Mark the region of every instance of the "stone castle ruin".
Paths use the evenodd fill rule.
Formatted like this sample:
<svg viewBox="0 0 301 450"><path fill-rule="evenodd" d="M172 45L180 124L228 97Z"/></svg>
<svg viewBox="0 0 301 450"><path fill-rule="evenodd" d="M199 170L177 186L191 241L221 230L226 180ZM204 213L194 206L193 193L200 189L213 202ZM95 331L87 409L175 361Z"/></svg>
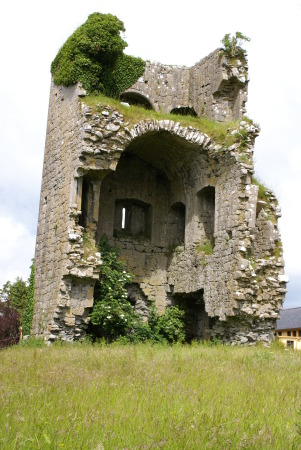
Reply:
<svg viewBox="0 0 301 450"><path fill-rule="evenodd" d="M264 197L258 194L258 183L254 182L253 149L255 139L259 132L258 126L243 118L247 96L247 64L245 59L232 62L217 50L190 68L147 63L143 76L120 96L122 102L141 105L151 110L178 114L178 120L142 119L133 124L117 108L104 104L98 106L97 111L87 104L86 93L80 84L67 87L52 84L51 88L35 260L35 307L32 334L49 339L77 340L84 337L89 321L95 283L101 271L101 257L96 246L86 249L87 239L98 242L103 233L121 248L121 255L134 279L128 290L130 299L145 318L152 298L160 312L172 305L183 305L188 319L187 338L205 339L216 336L226 342L251 344L260 341L268 342L273 339L274 331L286 290L286 279L277 222L280 212L277 201L272 192L265 190ZM207 116L212 121L223 122L241 119L228 134L239 139L220 142L199 129L181 124L182 115Z"/></svg>

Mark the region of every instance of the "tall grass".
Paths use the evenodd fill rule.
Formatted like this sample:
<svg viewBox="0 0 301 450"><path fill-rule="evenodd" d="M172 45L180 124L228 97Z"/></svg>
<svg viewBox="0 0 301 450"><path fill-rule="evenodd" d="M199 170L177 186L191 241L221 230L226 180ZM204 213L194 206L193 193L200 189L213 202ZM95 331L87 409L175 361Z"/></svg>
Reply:
<svg viewBox="0 0 301 450"><path fill-rule="evenodd" d="M301 402L301 352L286 351L276 346L269 348L236 348L225 346L182 346L166 347L142 345L134 346L58 346L35 348L15 347L1 351L0 380L0 449L7 449L156 449L293 449L301 448L301 439L297 432L298 412Z"/></svg>

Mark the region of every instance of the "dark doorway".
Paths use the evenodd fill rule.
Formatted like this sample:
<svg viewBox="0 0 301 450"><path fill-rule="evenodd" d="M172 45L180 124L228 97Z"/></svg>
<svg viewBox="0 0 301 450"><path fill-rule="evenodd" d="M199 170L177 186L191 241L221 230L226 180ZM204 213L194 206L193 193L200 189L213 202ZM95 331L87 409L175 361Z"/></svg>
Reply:
<svg viewBox="0 0 301 450"><path fill-rule="evenodd" d="M194 339L199 340L203 340L210 339L211 322L207 313L205 310L205 305L203 297L203 289L192 293L174 294L172 299L172 303L178 306L185 311L185 325L186 341L190 342Z"/></svg>

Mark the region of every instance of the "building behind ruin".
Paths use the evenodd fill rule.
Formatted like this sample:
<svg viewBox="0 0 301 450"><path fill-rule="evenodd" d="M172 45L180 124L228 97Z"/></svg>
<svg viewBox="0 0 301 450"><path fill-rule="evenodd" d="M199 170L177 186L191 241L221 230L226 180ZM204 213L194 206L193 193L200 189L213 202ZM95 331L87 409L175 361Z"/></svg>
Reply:
<svg viewBox="0 0 301 450"><path fill-rule="evenodd" d="M105 104L99 106L96 112L85 103L85 92L79 84L68 87L51 85L47 132L35 260L35 307L32 334L51 340L58 338L66 340L81 339L85 335L93 302L94 285L101 271L101 254L85 248L86 239L93 239L97 242L104 232L111 242L118 244L129 271L134 274L133 283L128 288L129 296L139 312L147 318L150 301L154 299L159 311L176 304L184 305L188 319L187 332L189 338L203 339L216 336L227 342L251 344L259 340L268 342L272 339L286 290L286 279L277 222L280 212L276 198L268 190L258 196L258 186L253 179L253 145L259 131L258 126L243 118L247 96L247 64L245 59L230 62L218 49L191 68L175 67L147 63L143 76L121 96L121 101L141 104L146 108L167 113L178 112L178 120L143 119L133 124L117 109ZM205 116L219 122L242 119L229 132L229 139L221 142L199 129L181 125L182 114Z"/></svg>

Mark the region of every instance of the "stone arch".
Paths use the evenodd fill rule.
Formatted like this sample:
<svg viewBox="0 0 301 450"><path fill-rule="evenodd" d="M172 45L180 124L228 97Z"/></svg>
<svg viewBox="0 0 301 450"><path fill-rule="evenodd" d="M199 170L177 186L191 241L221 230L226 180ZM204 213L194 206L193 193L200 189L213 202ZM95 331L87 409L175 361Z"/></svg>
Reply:
<svg viewBox="0 0 301 450"><path fill-rule="evenodd" d="M185 116L192 116L197 117L197 113L195 111L193 107L187 106L179 106L172 109L171 108L170 114L173 114Z"/></svg>
<svg viewBox="0 0 301 450"><path fill-rule="evenodd" d="M120 94L120 100L123 102L129 103L131 105L136 105L144 107L146 109L155 109L152 102L151 103L150 99L138 92L134 90L128 90Z"/></svg>
<svg viewBox="0 0 301 450"><path fill-rule="evenodd" d="M199 131L183 127L171 121L143 121L132 127L127 134L123 134L122 150L115 168L103 178L100 188L99 214L96 237L97 241L104 232L113 244L117 244L121 252L121 258L126 262L128 270L134 274L134 281L148 300L154 299L159 309L164 310L168 301L168 275L178 251L190 251L193 237L190 224L195 214L195 189L191 189L192 183L197 182L198 177L207 176L208 168L207 155L203 148L208 145L209 140ZM122 226L122 209L129 215Z"/></svg>

